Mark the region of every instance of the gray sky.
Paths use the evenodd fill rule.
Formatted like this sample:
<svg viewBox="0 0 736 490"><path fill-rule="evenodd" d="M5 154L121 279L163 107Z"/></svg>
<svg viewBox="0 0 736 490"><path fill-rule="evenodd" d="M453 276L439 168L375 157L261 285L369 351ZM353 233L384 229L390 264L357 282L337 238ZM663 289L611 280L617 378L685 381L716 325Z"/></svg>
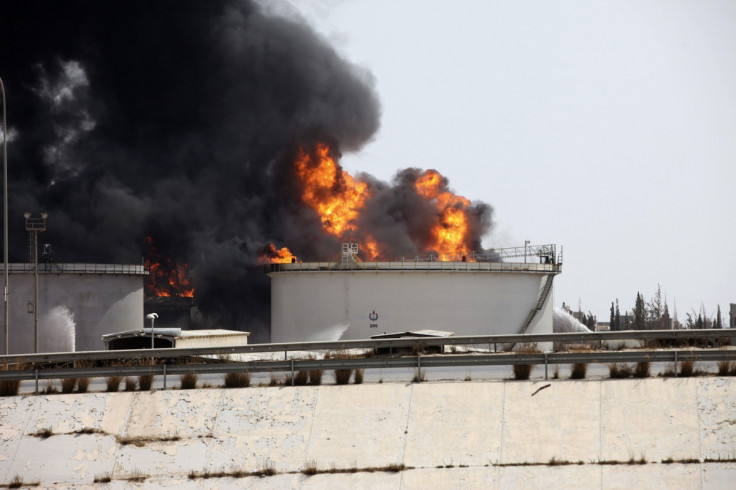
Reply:
<svg viewBox="0 0 736 490"><path fill-rule="evenodd" d="M302 16L346 58L371 73L382 104L382 126L373 141L356 154L345 154L341 162L350 173L364 171L389 182L397 170L408 167L435 168L448 178L455 193L493 205L496 227L484 240L484 247L523 246L525 239L535 244L556 243L565 247L563 272L556 281L555 306L567 303L598 315L599 321L608 321L610 303L618 297L622 311L632 308L638 290L649 300L661 284L671 310L684 322L686 313L704 308L711 317L719 303L726 323L729 302L736 302L736 2L730 1L533 1L523 2L489 1L458 2L423 0L281 1L271 8Z"/></svg>

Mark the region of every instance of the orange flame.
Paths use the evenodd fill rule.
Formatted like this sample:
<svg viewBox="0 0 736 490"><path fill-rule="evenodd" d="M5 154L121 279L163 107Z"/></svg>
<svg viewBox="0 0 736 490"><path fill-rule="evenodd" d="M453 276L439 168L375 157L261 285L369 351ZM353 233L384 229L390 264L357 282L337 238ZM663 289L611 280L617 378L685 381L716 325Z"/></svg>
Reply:
<svg viewBox="0 0 736 490"><path fill-rule="evenodd" d="M145 286L145 291L148 296L169 297L173 296L184 297L193 297L195 290L188 278L188 263L178 264L168 258L164 257L158 253L151 237L147 237L147 242L150 247L150 253L151 257L145 260L144 265L149 271L149 276Z"/></svg>
<svg viewBox="0 0 736 490"><path fill-rule="evenodd" d="M297 257L291 253L287 247L282 247L281 249L277 249L272 243L260 249L258 253L258 259L257 261L258 265L265 265L271 263L289 263L297 260Z"/></svg>
<svg viewBox="0 0 736 490"><path fill-rule="evenodd" d="M414 182L418 194L436 205L437 211L437 221L432 230L432 241L428 245L434 250L440 253L447 254L460 253L467 250L467 242L470 229L469 221L466 212L471 203L468 199L453 194L445 190L442 176L436 170L427 170Z"/></svg>
<svg viewBox="0 0 736 490"><path fill-rule="evenodd" d="M302 199L305 203L318 212L324 229L329 233L341 238L345 233L356 229L355 220L369 195L366 183L357 181L346 172L339 167L331 155L329 146L319 142L316 146L316 159L311 156L300 147L298 156L295 163L297 173L303 185Z"/></svg>
<svg viewBox="0 0 736 490"><path fill-rule="evenodd" d="M360 254L372 261L383 257L386 247L374 237L370 230L357 230L357 223L361 212L372 196L366 182L357 181L340 167L327 144L317 143L313 152L309 153L300 146L294 167L302 186L302 201L318 213L323 229L328 233L344 241L359 241ZM469 200L448 191L446 180L436 170L427 170L416 178L415 189L418 195L436 207L436 222L432 227L429 241L416 245L423 252L435 252L440 254L440 260L458 260L454 256L469 249L471 228L468 210L471 204Z"/></svg>

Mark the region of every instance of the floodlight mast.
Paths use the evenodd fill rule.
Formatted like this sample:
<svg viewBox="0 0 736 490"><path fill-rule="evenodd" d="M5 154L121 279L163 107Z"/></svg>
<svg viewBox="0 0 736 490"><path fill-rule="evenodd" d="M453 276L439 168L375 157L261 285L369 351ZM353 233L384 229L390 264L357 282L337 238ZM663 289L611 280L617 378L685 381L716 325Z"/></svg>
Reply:
<svg viewBox="0 0 736 490"><path fill-rule="evenodd" d="M34 352L38 354L38 328L39 324L38 273L38 247L37 238L39 233L46 230L46 220L48 216L46 212L41 213L41 218L33 218L30 212L25 212L24 216L26 223L26 230L33 235L33 246L32 255L34 266L34 303L33 307L34 319Z"/></svg>
<svg viewBox="0 0 736 490"><path fill-rule="evenodd" d="M4 224L3 233L4 281L4 354L9 354L9 338L8 334L9 328L9 307L8 303L9 287L8 264L8 202L7 179L7 139L6 110L5 91L2 79L0 77L0 91L2 94L3 116L3 207L4 213L3 226Z"/></svg>

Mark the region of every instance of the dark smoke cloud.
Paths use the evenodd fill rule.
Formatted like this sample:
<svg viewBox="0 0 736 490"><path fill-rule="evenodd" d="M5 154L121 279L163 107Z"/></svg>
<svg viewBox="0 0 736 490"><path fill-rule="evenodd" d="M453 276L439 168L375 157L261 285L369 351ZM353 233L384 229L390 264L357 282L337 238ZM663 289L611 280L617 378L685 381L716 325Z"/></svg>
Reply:
<svg viewBox="0 0 736 490"><path fill-rule="evenodd" d="M158 251L176 262L189 264L203 326L250 330L254 341L268 341L269 281L256 262L258 250L270 242L291 247L304 259L320 259L339 250L339 240L325 235L313 211L304 207L289 167L298 145L310 146L321 139L344 151L358 150L378 130L380 110L370 74L344 60L310 28L295 21L263 13L257 4L243 0L210 0L203 2L160 0L153 2L67 0L51 2L21 1L4 5L0 17L0 74L6 86L8 122L13 136L9 146L11 261L28 260L22 212L49 212L48 229L40 239L52 244L58 258L65 262L139 263L146 254L146 237L152 237ZM429 213L409 190L411 169L399 174L393 187L364 175L375 195L361 225L377 226L398 255L415 253ZM490 207L477 204L477 242L490 226Z"/></svg>

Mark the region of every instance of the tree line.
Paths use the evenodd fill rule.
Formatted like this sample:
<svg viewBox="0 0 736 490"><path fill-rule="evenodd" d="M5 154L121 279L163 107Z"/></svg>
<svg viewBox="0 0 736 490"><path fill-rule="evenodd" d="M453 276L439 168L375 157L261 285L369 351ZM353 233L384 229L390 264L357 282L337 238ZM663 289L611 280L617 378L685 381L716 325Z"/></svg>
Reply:
<svg viewBox="0 0 736 490"><path fill-rule="evenodd" d="M626 311L621 315L618 297L611 303L610 312L610 331L627 330L653 330L686 328L690 329L723 328L720 305L718 304L716 314L709 319L703 306L699 312L686 313L686 320L684 324L680 323L676 318L671 318L666 300L663 298L661 286L659 284L656 293L649 301L645 301L641 293L637 292L633 310L630 312Z"/></svg>

